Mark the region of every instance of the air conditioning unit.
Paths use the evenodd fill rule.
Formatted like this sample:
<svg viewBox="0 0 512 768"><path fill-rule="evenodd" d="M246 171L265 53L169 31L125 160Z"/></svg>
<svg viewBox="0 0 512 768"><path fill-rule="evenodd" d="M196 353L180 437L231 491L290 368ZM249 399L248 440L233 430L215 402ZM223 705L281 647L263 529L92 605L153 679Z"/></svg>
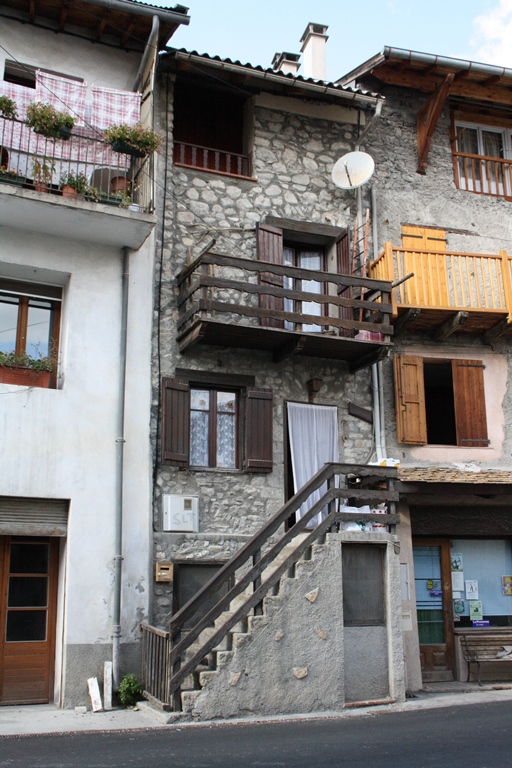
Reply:
<svg viewBox="0 0 512 768"><path fill-rule="evenodd" d="M199 528L198 497L173 494L163 494L163 530L173 532L198 532Z"/></svg>

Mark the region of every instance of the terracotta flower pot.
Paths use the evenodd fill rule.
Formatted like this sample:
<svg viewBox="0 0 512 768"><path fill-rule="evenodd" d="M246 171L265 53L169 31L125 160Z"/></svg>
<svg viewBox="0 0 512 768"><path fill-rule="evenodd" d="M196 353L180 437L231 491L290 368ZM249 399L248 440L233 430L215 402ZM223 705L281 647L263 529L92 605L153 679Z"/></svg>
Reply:
<svg viewBox="0 0 512 768"><path fill-rule="evenodd" d="M62 196L68 198L72 199L76 199L78 195L77 190L73 187L68 185L64 185L62 188Z"/></svg>
<svg viewBox="0 0 512 768"><path fill-rule="evenodd" d="M0 383L13 384L28 387L33 387L48 388L51 375L49 371L41 371L28 368L18 368L14 367L0 366Z"/></svg>
<svg viewBox="0 0 512 768"><path fill-rule="evenodd" d="M50 189L49 185L43 182L35 182L35 190L39 192L45 193L49 193Z"/></svg>

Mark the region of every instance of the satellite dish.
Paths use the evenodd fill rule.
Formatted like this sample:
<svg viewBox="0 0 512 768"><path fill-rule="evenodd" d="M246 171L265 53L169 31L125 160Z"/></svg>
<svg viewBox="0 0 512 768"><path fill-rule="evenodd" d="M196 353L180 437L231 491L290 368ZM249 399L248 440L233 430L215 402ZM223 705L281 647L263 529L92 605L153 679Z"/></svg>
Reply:
<svg viewBox="0 0 512 768"><path fill-rule="evenodd" d="M355 151L346 154L337 160L332 169L332 179L335 185L342 189L354 189L361 186L369 180L373 174L375 165L373 159L369 154L359 151Z"/></svg>

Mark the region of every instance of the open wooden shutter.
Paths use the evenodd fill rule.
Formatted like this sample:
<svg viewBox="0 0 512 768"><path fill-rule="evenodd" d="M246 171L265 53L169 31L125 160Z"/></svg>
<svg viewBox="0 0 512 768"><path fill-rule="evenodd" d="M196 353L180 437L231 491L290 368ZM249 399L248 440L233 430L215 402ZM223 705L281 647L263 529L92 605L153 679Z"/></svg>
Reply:
<svg viewBox="0 0 512 768"><path fill-rule="evenodd" d="M271 390L250 388L246 389L245 428L245 469L254 472L271 472L273 467L273 394Z"/></svg>
<svg viewBox="0 0 512 768"><path fill-rule="evenodd" d="M189 461L190 403L189 387L188 383L176 379L164 378L162 382L163 398L162 416L163 420L162 439L162 461L173 466L186 467Z"/></svg>
<svg viewBox="0 0 512 768"><path fill-rule="evenodd" d="M487 446L489 444L486 418L484 384L483 372L485 367L480 360L452 360L452 366L457 442L458 446L473 447Z"/></svg>
<svg viewBox="0 0 512 768"><path fill-rule="evenodd" d="M283 264L283 231L279 228L261 223L257 225L257 254L258 260L278 264ZM284 298L273 296L269 294L265 294L259 296L259 304L260 308L265 309L283 311L284 307ZM275 286L281 288L283 287L283 277L269 272L259 273L259 283L263 285ZM280 320L275 320L271 318L261 318L260 322L262 326L284 328L284 323Z"/></svg>
<svg viewBox="0 0 512 768"><path fill-rule="evenodd" d="M423 369L423 358L401 355L395 355L394 359L397 436L397 442L422 445L427 443L426 414Z"/></svg>

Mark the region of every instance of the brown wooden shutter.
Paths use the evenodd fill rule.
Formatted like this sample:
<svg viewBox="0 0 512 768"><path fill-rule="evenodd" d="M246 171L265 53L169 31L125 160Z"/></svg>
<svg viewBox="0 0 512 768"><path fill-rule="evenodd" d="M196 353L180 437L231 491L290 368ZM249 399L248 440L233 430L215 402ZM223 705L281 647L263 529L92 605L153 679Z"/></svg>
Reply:
<svg viewBox="0 0 512 768"><path fill-rule="evenodd" d="M402 228L402 247L411 250L427 250L435 252L446 252L446 234L445 230L437 229L426 227L408 226L404 225Z"/></svg>
<svg viewBox="0 0 512 768"><path fill-rule="evenodd" d="M427 443L426 414L423 369L423 358L401 355L394 355L395 384L396 419L397 427L397 441L402 443L417 444L423 445Z"/></svg>
<svg viewBox="0 0 512 768"><path fill-rule="evenodd" d="M479 360L452 360L452 366L457 442L458 446L473 447L487 446L489 444L486 418L484 384L483 372L485 366Z"/></svg>
<svg viewBox="0 0 512 768"><path fill-rule="evenodd" d="M245 432L245 469L254 472L271 472L273 467L273 394L271 390L250 388L246 389Z"/></svg>
<svg viewBox="0 0 512 768"><path fill-rule="evenodd" d="M162 417L163 421L162 438L162 462L175 466L184 467L188 465L189 459L190 406L189 384L177 379L165 378L162 380L163 398Z"/></svg>
<svg viewBox="0 0 512 768"><path fill-rule="evenodd" d="M261 223L257 225L257 254L258 260L279 264L283 264L283 231L279 228ZM260 308L274 310L283 311L284 307L284 298L273 296L269 294L264 294L259 297L259 304ZM283 287L283 277L269 272L265 272L259 274L259 283L265 285ZM262 326L284 328L284 323L280 320L275 320L271 318L261 318L260 322Z"/></svg>

